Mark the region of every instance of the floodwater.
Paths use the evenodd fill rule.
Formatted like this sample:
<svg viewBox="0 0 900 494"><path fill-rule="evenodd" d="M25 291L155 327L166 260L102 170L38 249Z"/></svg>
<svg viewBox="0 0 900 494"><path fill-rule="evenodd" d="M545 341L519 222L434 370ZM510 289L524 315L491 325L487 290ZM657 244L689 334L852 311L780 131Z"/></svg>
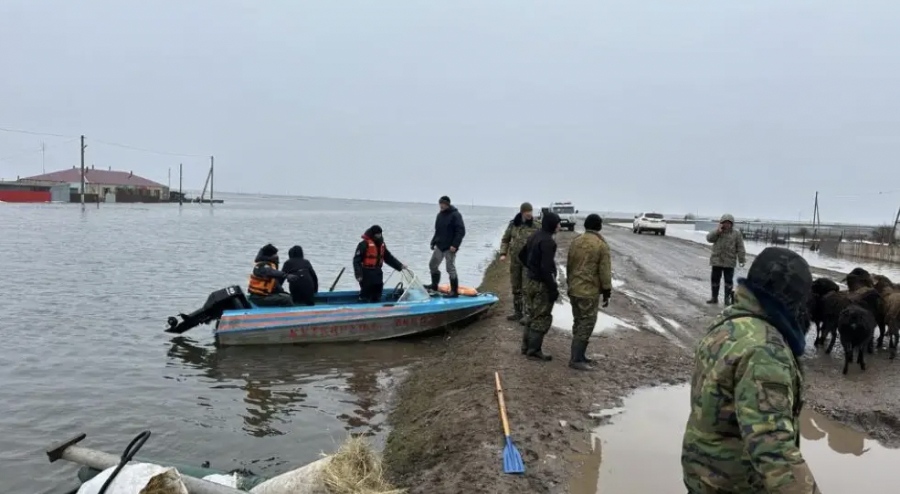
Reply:
<svg viewBox="0 0 900 494"><path fill-rule="evenodd" d="M596 429L593 436L595 453L579 458L584 464L581 477L572 489L573 494L616 494L628 492L652 492L662 494L684 494L680 461L682 437L689 413L689 386L681 385L640 390L625 399L623 407L610 412L612 422ZM823 492L853 492L863 485L869 490L887 489L893 480L893 465L900 461L900 450L886 448L862 434L810 411L804 411L801 420L801 450Z"/></svg>
<svg viewBox="0 0 900 494"><path fill-rule="evenodd" d="M134 435L147 428L153 433L140 455L194 464L207 461L222 471L243 466L268 477L313 460L339 443L349 431L383 439L386 391L408 364L429 356L427 341L408 340L360 345L216 349L212 346L211 326L200 326L177 338L164 332L166 317L199 308L211 291L233 284L244 285L256 251L268 241L280 247L283 260L292 244L302 245L326 290L342 267L348 267L362 231L376 222L383 226L388 248L421 276L428 276L429 243L438 206L323 199L221 195L226 204L147 205L107 204L82 210L76 204L0 205L0 271L8 289L0 300L0 332L5 336L0 352L0 431L0 475L4 493L47 493L74 482L74 468L60 463L49 465L42 451L50 444L84 431L89 436L82 444L118 455ZM460 206L468 231L457 261L462 285L477 286L513 210ZM353 288L352 270L341 278L337 288Z"/></svg>

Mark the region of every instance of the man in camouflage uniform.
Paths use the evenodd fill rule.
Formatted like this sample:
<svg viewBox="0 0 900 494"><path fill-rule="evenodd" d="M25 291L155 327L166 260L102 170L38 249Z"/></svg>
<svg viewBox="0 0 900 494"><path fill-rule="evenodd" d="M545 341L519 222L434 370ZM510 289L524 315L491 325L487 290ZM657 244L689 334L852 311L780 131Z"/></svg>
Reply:
<svg viewBox="0 0 900 494"><path fill-rule="evenodd" d="M524 338L525 354L529 359L547 361L552 360L551 356L542 352L542 343L552 324L552 316L553 304L559 299L559 291L556 278L557 270L555 259L557 245L553 237L560 227L560 218L556 213L548 212L543 217L541 228L529 236L525 246L518 254L520 262L526 267L527 273L525 277L524 292L526 303L530 317Z"/></svg>
<svg viewBox="0 0 900 494"><path fill-rule="evenodd" d="M707 234L707 241L713 244L710 260L711 272L711 283L712 297L706 303L711 304L717 304L721 277L725 277L724 303L726 306L734 303L733 279L736 263L743 267L745 263L745 250L742 235L739 231L734 229L734 217L728 213L721 217L718 229Z"/></svg>
<svg viewBox="0 0 900 494"><path fill-rule="evenodd" d="M691 412L684 435L682 456L683 480L689 494L819 494L820 490L800 451L800 415L802 404L803 377L798 359L805 350L804 330L809 321L805 307L812 285L812 277L808 264L799 254L784 248L770 247L762 251L750 267L747 278L739 280L735 304L725 309L715 320L697 347L691 384Z"/></svg>
<svg viewBox="0 0 900 494"><path fill-rule="evenodd" d="M573 240L568 251L567 268L568 293L572 308L574 322L569 367L579 370L591 370L588 364L593 361L587 358L586 351L592 333L596 324L601 294L603 299L603 307L607 306L612 291L610 249L600 233L602 226L602 218L596 214L589 214L584 222L585 233Z"/></svg>
<svg viewBox="0 0 900 494"><path fill-rule="evenodd" d="M524 301L522 288L523 284L523 275L525 268L516 255L524 246L529 236L535 231L541 229L541 223L533 218L533 208L530 203L526 202L520 206L520 211L509 224L502 237L500 251L500 260L505 261L510 254L510 284L512 289L514 308L514 313L506 318L511 321L521 321L525 315ZM523 343L523 355L525 352L525 343Z"/></svg>

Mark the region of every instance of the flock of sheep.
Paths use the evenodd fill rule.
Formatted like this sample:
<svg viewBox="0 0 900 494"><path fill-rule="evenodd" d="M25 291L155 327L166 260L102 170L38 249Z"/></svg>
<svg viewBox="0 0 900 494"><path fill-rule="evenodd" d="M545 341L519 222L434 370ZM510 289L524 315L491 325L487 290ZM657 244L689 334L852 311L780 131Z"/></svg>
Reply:
<svg viewBox="0 0 900 494"><path fill-rule="evenodd" d="M900 337L900 285L895 286L887 277L880 275L872 275L863 268L855 268L845 278L848 290L842 292L839 285L831 279L819 278L814 281L808 309L811 321L815 324L817 332L815 347L824 344L830 335L832 339L824 352L830 353L839 335L845 355L843 374L847 373L855 350L858 354L857 363L865 371L864 352L873 353L875 344L874 335L876 326L880 328L880 333L876 343L879 348L883 347L884 338L887 333L890 359L895 358Z"/></svg>

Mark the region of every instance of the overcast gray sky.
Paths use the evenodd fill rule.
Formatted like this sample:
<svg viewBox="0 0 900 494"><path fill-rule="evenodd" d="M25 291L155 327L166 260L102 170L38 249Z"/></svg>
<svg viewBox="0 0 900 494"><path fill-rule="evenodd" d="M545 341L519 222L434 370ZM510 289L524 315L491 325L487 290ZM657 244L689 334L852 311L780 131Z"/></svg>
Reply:
<svg viewBox="0 0 900 494"><path fill-rule="evenodd" d="M569 199L584 209L716 213L727 211L740 216L795 218L811 216L814 191L821 190L822 221L888 221L900 205L900 54L900 5L894 0L755 0L751 2L712 0L543 0L319 0L130 0L1 0L0 5L0 127L87 136L89 164L128 170L164 183L168 167L185 161L187 187L199 188L206 173L204 159L161 156L102 145L92 139L180 153L216 156L217 189L229 191L427 201L448 193L456 202L501 205ZM0 132L0 178L40 173L40 137ZM77 164L77 143L47 136L47 171Z"/></svg>

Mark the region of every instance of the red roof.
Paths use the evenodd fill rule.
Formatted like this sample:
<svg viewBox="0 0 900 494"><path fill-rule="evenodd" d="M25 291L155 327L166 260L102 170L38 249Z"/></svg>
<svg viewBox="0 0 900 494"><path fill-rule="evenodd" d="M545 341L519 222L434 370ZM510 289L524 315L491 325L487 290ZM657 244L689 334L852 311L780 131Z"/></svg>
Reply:
<svg viewBox="0 0 900 494"><path fill-rule="evenodd" d="M119 186L144 187L164 187L163 185L139 176L135 175L130 172L106 170L89 168L85 170L85 182L91 184ZM80 183L81 179L81 172L79 168L73 168L40 175L22 178L21 180L27 180L44 181L66 183Z"/></svg>

